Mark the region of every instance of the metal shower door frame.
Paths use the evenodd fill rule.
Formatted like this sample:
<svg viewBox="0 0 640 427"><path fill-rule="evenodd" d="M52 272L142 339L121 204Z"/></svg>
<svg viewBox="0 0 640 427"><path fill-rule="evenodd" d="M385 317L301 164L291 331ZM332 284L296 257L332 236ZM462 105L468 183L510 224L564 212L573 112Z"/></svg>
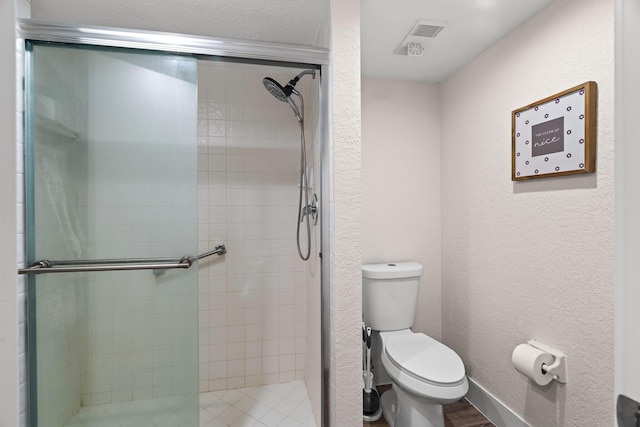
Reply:
<svg viewBox="0 0 640 427"><path fill-rule="evenodd" d="M320 71L320 90L321 164L321 198L328 203L321 203L321 231L320 236L321 254L321 348L321 426L330 426L331 378L331 355L330 330L331 326L330 241L330 170L332 150L329 145L329 118L331 113L327 103L331 91L328 85L330 70L330 49L299 45L198 36L174 33L85 25L73 25L26 19L16 19L16 37L26 43L34 41L126 48L218 57L222 60L270 65L314 68Z"/></svg>

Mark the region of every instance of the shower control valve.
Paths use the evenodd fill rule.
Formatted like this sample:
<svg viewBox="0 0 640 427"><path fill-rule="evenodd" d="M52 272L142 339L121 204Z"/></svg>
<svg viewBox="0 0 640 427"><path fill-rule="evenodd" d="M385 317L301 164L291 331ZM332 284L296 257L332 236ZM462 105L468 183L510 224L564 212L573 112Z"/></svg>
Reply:
<svg viewBox="0 0 640 427"><path fill-rule="evenodd" d="M309 204L303 207L301 213L301 217L300 222L303 222L304 218L308 215L313 219L313 225L317 225L319 213L319 204L318 199L316 194L314 192L311 204Z"/></svg>

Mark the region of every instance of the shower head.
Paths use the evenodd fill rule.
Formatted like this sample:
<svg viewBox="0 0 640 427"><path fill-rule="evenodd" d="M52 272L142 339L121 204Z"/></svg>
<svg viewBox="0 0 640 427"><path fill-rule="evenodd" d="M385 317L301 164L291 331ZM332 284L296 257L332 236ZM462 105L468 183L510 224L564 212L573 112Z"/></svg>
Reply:
<svg viewBox="0 0 640 427"><path fill-rule="evenodd" d="M288 94L285 88L283 87L276 81L272 78L266 76L263 80L263 84L269 93L282 102L286 102L286 98L291 95L291 90ZM289 85L286 86L289 88Z"/></svg>
<svg viewBox="0 0 640 427"><path fill-rule="evenodd" d="M295 88L295 86L302 76L306 74L312 74L313 78L315 78L315 70L304 70L291 80L284 87L271 77L267 77L263 78L263 84L269 93L282 102L287 102L291 107L297 120L301 123L302 117L298 108L294 101L290 98L292 93L300 97L300 93Z"/></svg>

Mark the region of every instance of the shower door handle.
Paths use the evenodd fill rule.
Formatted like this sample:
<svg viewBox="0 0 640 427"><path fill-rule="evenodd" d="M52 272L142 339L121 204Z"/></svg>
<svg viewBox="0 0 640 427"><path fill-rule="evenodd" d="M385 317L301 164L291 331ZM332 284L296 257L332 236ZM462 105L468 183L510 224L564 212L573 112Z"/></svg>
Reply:
<svg viewBox="0 0 640 427"><path fill-rule="evenodd" d="M191 267L195 261L216 254L220 256L226 254L226 248L225 244L216 245L214 250L198 255L197 257L185 256L179 259L171 258L141 258L119 259L78 260L70 261L54 261L42 260L32 263L29 267L17 270L18 274L68 273L73 272L125 271L138 270L155 270L154 273L157 276L161 275L163 270L172 269L187 269Z"/></svg>
<svg viewBox="0 0 640 427"><path fill-rule="evenodd" d="M56 273L87 272L116 271L149 270L172 269L187 269L191 267L193 263L193 258L186 256L180 259L176 262L162 262L161 259L156 262L128 262L125 260L105 260L79 261L74 264L69 263L43 260L32 263L29 267L17 270L18 274L33 274Z"/></svg>

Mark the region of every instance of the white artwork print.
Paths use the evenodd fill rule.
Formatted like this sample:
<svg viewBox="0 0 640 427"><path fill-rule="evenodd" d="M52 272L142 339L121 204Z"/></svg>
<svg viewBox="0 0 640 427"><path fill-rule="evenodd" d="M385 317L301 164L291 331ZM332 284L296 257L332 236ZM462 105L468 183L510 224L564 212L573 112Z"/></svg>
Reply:
<svg viewBox="0 0 640 427"><path fill-rule="evenodd" d="M515 177L537 176L562 172L585 170L585 87L515 114Z"/></svg>

